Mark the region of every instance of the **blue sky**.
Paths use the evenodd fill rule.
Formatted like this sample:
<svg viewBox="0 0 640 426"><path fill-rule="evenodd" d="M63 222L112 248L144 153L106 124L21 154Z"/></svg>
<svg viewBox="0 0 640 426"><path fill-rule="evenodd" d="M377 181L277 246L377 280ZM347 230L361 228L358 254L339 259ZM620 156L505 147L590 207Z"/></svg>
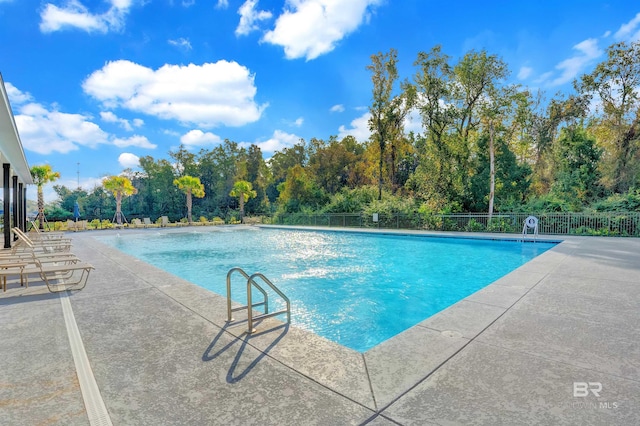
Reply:
<svg viewBox="0 0 640 426"><path fill-rule="evenodd" d="M126 167L136 168L137 158L147 155L162 159L182 143L194 151L215 146L226 138L244 144L259 144L266 158L303 138L355 135L361 141L368 139L367 110L371 100L371 82L367 68L372 54L397 48L401 78L412 78L417 53L441 43L444 52L456 59L472 48L499 55L511 68L510 82L545 91L548 96L571 89L571 81L604 59L606 47L617 41L640 40L640 6L631 1L470 1L448 2L425 0L69 0L0 0L0 70L5 81L29 165L48 163L62 175L58 183L74 188L78 185L91 190L105 175L118 174ZM420 132L419 119L406 126ZM50 188L46 192L48 202L56 198ZM29 190L29 198L35 197L35 190Z"/></svg>

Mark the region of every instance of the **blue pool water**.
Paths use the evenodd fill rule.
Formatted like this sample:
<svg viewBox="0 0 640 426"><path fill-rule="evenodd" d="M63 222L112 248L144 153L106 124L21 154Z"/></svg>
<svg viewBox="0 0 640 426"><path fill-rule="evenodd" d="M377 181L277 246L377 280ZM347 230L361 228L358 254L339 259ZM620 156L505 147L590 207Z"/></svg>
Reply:
<svg viewBox="0 0 640 426"><path fill-rule="evenodd" d="M221 227L208 230L175 233L149 232L100 237L100 241L221 295L226 295L226 273L237 265L249 273L262 272L291 299L293 324L358 351L363 352L442 310L496 280L552 247L554 243L504 241L356 233ZM233 280L233 300L246 305L246 282L238 273ZM274 309L281 309L283 305L275 303ZM270 303L278 299L270 296Z"/></svg>

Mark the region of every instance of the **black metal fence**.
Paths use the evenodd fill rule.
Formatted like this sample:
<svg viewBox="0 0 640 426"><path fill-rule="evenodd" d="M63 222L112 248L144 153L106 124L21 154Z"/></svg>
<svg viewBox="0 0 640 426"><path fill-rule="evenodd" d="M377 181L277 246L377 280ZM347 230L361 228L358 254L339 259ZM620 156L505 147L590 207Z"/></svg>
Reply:
<svg viewBox="0 0 640 426"><path fill-rule="evenodd" d="M335 227L402 229L415 229L445 231L485 232L508 233L520 233L523 229L524 220L530 215L538 217L539 234L565 235L640 236L640 212L604 212L602 213L494 213L491 218L485 213L466 213L437 215L411 214L388 214L366 215L361 213L329 214L296 214L278 215L271 219L272 224Z"/></svg>

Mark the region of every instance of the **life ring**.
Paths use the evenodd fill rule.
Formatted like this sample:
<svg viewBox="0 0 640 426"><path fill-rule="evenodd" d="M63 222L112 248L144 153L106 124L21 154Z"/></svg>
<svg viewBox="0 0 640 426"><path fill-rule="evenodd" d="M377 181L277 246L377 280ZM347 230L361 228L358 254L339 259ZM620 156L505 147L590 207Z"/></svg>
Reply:
<svg viewBox="0 0 640 426"><path fill-rule="evenodd" d="M525 225L529 228L537 228L538 222L538 221L537 217L533 216L528 216L525 220Z"/></svg>

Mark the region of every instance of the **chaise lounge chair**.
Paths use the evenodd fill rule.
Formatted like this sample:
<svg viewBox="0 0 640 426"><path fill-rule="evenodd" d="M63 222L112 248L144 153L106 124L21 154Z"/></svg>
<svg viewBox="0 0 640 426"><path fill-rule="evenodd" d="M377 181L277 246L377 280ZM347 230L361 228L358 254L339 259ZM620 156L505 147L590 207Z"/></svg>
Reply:
<svg viewBox="0 0 640 426"><path fill-rule="evenodd" d="M34 233L39 235L43 238L57 238L64 237L64 232L60 231L51 231L41 232L37 224L33 221L30 221L31 227L30 233Z"/></svg>
<svg viewBox="0 0 640 426"><path fill-rule="evenodd" d="M7 281L7 277L12 276L19 276L21 286L28 288L28 277L29 273L33 273L35 269L45 266L64 266L81 264L82 263L74 254L68 253L56 253L54 254L31 252L26 251L18 254L12 254L7 252L0 253L0 285L2 285L4 291L6 291Z"/></svg>
<svg viewBox="0 0 640 426"><path fill-rule="evenodd" d="M23 231L16 227L12 229L13 234L18 237L18 241L12 246L12 253L26 250L44 252L50 253L55 252L69 252L71 248L71 240L69 239L35 241L31 240Z"/></svg>
<svg viewBox="0 0 640 426"><path fill-rule="evenodd" d="M144 225L145 228L150 227L156 227L157 225L155 223L151 222L150 218L147 217L143 219Z"/></svg>
<svg viewBox="0 0 640 426"><path fill-rule="evenodd" d="M33 240L38 240L42 241L47 240L53 240L68 239L63 232L42 232L34 225L29 233L22 232L27 235Z"/></svg>
<svg viewBox="0 0 640 426"><path fill-rule="evenodd" d="M26 275L33 274L37 274L47 286L50 292L54 293L69 290L80 290L85 287L91 270L96 269L91 265L84 262L69 263L63 264L44 264L37 260L36 266L25 268L22 273Z"/></svg>

